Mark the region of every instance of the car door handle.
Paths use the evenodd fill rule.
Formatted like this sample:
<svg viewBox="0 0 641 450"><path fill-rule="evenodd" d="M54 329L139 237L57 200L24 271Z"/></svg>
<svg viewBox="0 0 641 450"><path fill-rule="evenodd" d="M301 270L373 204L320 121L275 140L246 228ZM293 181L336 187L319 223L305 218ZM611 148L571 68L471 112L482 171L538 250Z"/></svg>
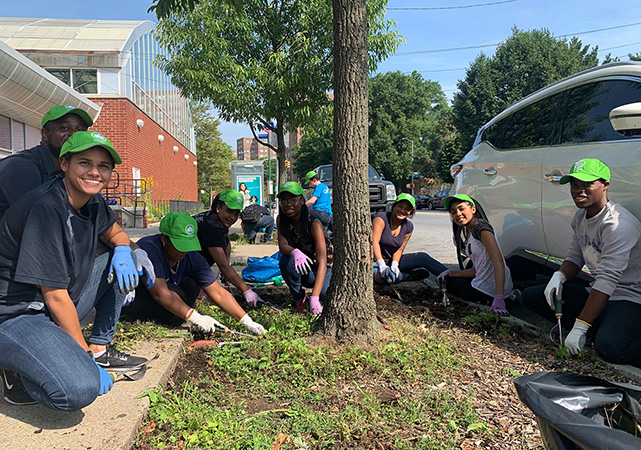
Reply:
<svg viewBox="0 0 641 450"><path fill-rule="evenodd" d="M545 174L544 177L545 180L549 182L560 182L560 181L562 177L563 176L559 175Z"/></svg>
<svg viewBox="0 0 641 450"><path fill-rule="evenodd" d="M498 172L494 169L486 168L488 169L484 169L483 172L486 175L496 175L497 173Z"/></svg>

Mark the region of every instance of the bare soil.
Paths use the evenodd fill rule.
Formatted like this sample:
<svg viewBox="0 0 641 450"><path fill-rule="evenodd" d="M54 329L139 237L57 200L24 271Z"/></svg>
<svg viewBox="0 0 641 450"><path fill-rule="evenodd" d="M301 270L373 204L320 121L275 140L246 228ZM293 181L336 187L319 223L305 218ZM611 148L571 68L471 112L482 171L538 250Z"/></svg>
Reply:
<svg viewBox="0 0 641 450"><path fill-rule="evenodd" d="M533 334L517 325L507 326L481 329L464 323L463 318L479 313L478 309L468 305L454 302L447 308L442 305L441 295L422 283L402 283L393 289L386 287L375 292L379 320L387 331L393 324L393 318L407 318L436 326L464 358L464 364L449 377L446 382L432 388L443 389L447 384L448 392L462 401L470 399L470 391L475 392L472 401L476 412L481 416L478 422L484 422L491 431L491 437L480 438L471 432L462 437L459 445L462 450L481 449L543 449L534 415L518 398L513 381L518 376L543 371L565 370L594 376L614 381L636 383L608 366L597 363L589 356L567 359L556 357L557 348L546 336ZM178 364L169 384L180 385L187 379L200 384L205 388L210 381L200 381L205 377L217 376L212 370L207 347L198 347L185 353ZM395 405L401 397L416 395L412 386L399 387L372 373L371 378L359 383L364 393L376 395L384 404ZM358 448L396 448L388 438L380 433L369 432L367 436L358 436ZM248 414L277 409L283 407L263 398L246 398L245 408ZM329 399L322 407L329 410L339 410L347 406L348 396L341 395ZM260 295L266 300L276 304L283 304L283 291L272 290ZM409 428L400 432L403 439L409 442L422 436L420 430ZM342 390L355 390L354 385L347 382ZM218 377L215 382L223 384L228 382ZM334 448L346 448L338 445Z"/></svg>

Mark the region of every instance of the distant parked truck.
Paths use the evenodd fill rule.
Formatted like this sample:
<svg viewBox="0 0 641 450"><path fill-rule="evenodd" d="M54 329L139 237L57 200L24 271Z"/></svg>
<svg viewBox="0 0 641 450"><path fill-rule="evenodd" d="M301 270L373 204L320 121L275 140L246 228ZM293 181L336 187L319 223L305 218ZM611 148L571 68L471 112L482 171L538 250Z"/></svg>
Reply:
<svg viewBox="0 0 641 450"><path fill-rule="evenodd" d="M370 205L370 212L374 214L380 211L391 211L391 206L396 198L396 190L394 185L390 181L384 180L372 166L368 164L369 201ZM332 164L318 166L315 170L319 175L320 181L328 186L331 194L333 192L332 187L333 183L332 168Z"/></svg>

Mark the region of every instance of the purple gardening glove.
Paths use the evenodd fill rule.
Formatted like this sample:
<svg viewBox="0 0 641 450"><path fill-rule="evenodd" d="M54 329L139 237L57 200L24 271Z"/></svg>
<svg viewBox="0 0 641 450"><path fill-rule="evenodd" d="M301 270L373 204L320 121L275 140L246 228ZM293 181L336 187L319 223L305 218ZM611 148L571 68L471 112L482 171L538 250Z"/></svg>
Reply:
<svg viewBox="0 0 641 450"><path fill-rule="evenodd" d="M319 300L319 296L312 296L311 295L309 304L310 312L313 315L319 315L321 314L323 310L323 306L321 305Z"/></svg>
<svg viewBox="0 0 641 450"><path fill-rule="evenodd" d="M490 309L491 311L496 313L500 316L508 316L510 315L506 308L504 299L504 295L499 294L496 294L493 301L492 305Z"/></svg>
<svg viewBox="0 0 641 450"><path fill-rule="evenodd" d="M294 249L291 253L291 255L294 259L294 266L297 273L301 274L307 274L311 270L312 264L312 260L306 255L298 249Z"/></svg>
<svg viewBox="0 0 641 450"><path fill-rule="evenodd" d="M451 275L451 271L452 270L448 269L439 274L437 277L437 282L440 283L443 281L444 281L445 277L450 277Z"/></svg>
<svg viewBox="0 0 641 450"><path fill-rule="evenodd" d="M257 306L258 302L263 302L263 301L260 296L251 289L248 290L242 293L244 297L246 302L253 307Z"/></svg>

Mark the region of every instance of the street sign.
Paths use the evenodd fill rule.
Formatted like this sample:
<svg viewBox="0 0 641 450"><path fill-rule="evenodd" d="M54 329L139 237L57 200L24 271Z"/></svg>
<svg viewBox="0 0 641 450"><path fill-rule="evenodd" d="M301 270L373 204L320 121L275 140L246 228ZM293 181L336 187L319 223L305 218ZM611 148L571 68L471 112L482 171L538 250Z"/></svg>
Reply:
<svg viewBox="0 0 641 450"><path fill-rule="evenodd" d="M266 139L268 138L268 134L266 133L259 133L258 136L259 139Z"/></svg>

